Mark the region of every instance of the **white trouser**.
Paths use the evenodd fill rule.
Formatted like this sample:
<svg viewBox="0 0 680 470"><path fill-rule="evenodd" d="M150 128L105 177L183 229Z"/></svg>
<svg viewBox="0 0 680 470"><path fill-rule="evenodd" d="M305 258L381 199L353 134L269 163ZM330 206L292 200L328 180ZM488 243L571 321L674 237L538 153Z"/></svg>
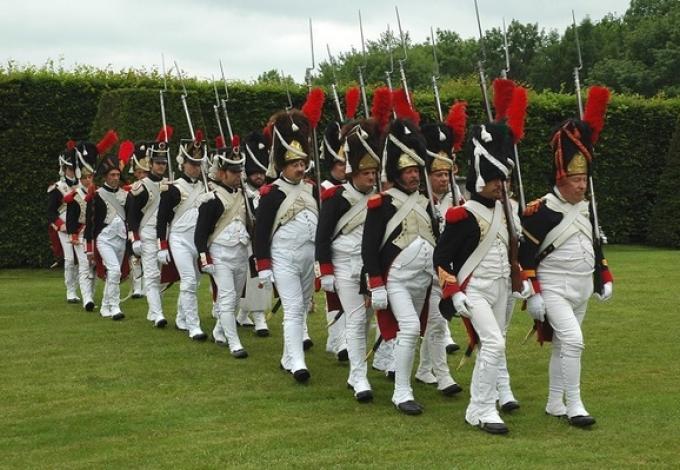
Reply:
<svg viewBox="0 0 680 470"><path fill-rule="evenodd" d="M198 254L193 239L194 235L193 231L175 232L171 231L168 241L174 262L180 277L180 292L178 298L178 308L176 320L179 327L186 327L190 336L202 333L198 309L197 291L200 283L200 273L197 263L197 258Z"/></svg>
<svg viewBox="0 0 680 470"><path fill-rule="evenodd" d="M228 247L216 244L211 244L210 253L215 269L213 279L217 287L216 313L217 317L213 335L216 339L226 341L231 351L243 349L236 327L236 312L239 303L239 299L244 287L248 273L247 252L245 245L240 244Z"/></svg>
<svg viewBox="0 0 680 470"><path fill-rule="evenodd" d="M120 307L120 292L121 266L125 253L126 243L126 239L118 236L105 236L101 233L97 238L96 242L98 251L106 270L106 279L100 311L101 315L105 317L109 317L121 312Z"/></svg>
<svg viewBox="0 0 680 470"><path fill-rule="evenodd" d="M144 295L143 276L143 270L140 258L139 258L134 255L129 256L130 273L133 290L133 295Z"/></svg>
<svg viewBox="0 0 680 470"><path fill-rule="evenodd" d="M546 306L548 320L554 331L549 370L549 395L546 410L553 414L566 414L570 417L588 414L581 400L580 385L581 357L584 347L581 325L586 312L588 301L593 291L592 276L542 274L539 273L542 293ZM566 398L566 410L563 402Z"/></svg>
<svg viewBox="0 0 680 470"><path fill-rule="evenodd" d="M161 296L161 288L160 284L161 276L160 265L157 258L158 248L156 237L156 230L154 226L148 225L140 231L140 239L142 243L142 251L141 260L146 298L148 306L147 316L147 320L156 322L164 318Z"/></svg>
<svg viewBox="0 0 680 470"><path fill-rule="evenodd" d="M66 299L77 299L78 277L78 269L75 264L75 256L73 246L70 242L70 235L65 232L58 231L59 240L61 244L64 256L64 274L66 290Z"/></svg>
<svg viewBox="0 0 680 470"><path fill-rule="evenodd" d="M268 330L265 313L268 310L272 308L273 288L261 286L257 275L250 277L250 273L248 268L248 276L246 281L245 296L240 299L240 308L239 317L245 322L249 313L252 314L252 318L255 330ZM252 256L252 249L249 244L248 249L248 256Z"/></svg>
<svg viewBox="0 0 680 470"><path fill-rule="evenodd" d="M394 372L395 368L394 361L394 339L388 341L384 340L381 342L373 357L372 367L375 369L386 372ZM376 333L375 338L376 342L380 338L381 334L377 320L375 324Z"/></svg>
<svg viewBox="0 0 680 470"><path fill-rule="evenodd" d="M448 344L447 339L447 330L448 322L441 314L439 310L439 304L442 293L437 281L435 277L433 283L429 301L429 305L428 318L425 333L423 337L421 345L418 372L423 373L432 372L437 380L437 386L438 390L442 390L456 383L451 375L447 360L446 345Z"/></svg>
<svg viewBox="0 0 680 470"><path fill-rule="evenodd" d="M394 345L395 377L395 386L392 401L397 404L414 399L411 384L411 376L417 342L420 335L420 317L427 295L427 291L432 281L432 247L425 242L418 240L410 245L396 257L388 274L386 283L389 305L398 323L399 328Z"/></svg>
<svg viewBox="0 0 680 470"><path fill-rule="evenodd" d="M95 269L94 264L89 261L87 257L85 240L81 231L79 238L80 243L77 245L73 245L73 248L78 261L78 281L82 298L83 306L85 306L90 302L94 303L94 291Z"/></svg>
<svg viewBox="0 0 680 470"><path fill-rule="evenodd" d="M471 397L466 412L466 421L474 426L481 422L490 423L503 423L496 409L496 386L499 368L505 357L505 341L499 319L504 318L507 308L507 299L509 291L509 279L505 278L492 279L478 278L473 275L466 288L465 292L472 305L470 319L480 339L480 346L477 356L472 377L470 393Z"/></svg>
<svg viewBox="0 0 680 470"><path fill-rule="evenodd" d="M348 353L350 370L347 382L354 388L355 394L364 391L371 390L367 375L367 364L365 360L367 343L367 334L373 310L365 308L364 296L359 293L360 287L359 276L352 273L351 265L337 264L334 267L337 294L344 309L343 317L345 321L346 349Z"/></svg>
<svg viewBox="0 0 680 470"><path fill-rule="evenodd" d="M347 349L346 332L345 333L346 325L346 311L339 319L338 321L328 328L328 334L326 346L326 351L331 353L336 354L342 350ZM328 302L325 302L324 308L326 315L327 324L333 321L339 310L328 311Z"/></svg>
<svg viewBox="0 0 680 470"><path fill-rule="evenodd" d="M283 323L284 345L281 363L284 368L293 372L302 369L307 369L304 356L303 345L306 318L314 290L314 253L315 247L313 242L309 241L294 249L272 246L272 268L276 286L283 309Z"/></svg>
<svg viewBox="0 0 680 470"><path fill-rule="evenodd" d="M516 401L510 385L510 378L507 363L507 358L505 354L499 364L497 380L497 399L500 405L502 405L511 401ZM511 292L509 292L505 314L497 318L498 323L504 338L504 340L507 336L507 331L511 321L516 301Z"/></svg>

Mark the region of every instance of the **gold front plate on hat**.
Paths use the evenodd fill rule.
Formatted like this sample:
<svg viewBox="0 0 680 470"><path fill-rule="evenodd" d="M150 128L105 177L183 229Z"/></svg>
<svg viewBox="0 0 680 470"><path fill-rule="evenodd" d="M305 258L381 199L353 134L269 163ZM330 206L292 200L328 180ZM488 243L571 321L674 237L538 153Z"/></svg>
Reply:
<svg viewBox="0 0 680 470"><path fill-rule="evenodd" d="M378 167L378 163L370 154L366 153L361 159L359 163L359 167L358 170L361 171L371 169L377 169Z"/></svg>
<svg viewBox="0 0 680 470"><path fill-rule="evenodd" d="M451 171L453 166L450 162L444 160L438 159L434 159L431 166L431 172L442 171ZM450 157L444 152L439 152L438 155L443 158L446 158L450 160Z"/></svg>
<svg viewBox="0 0 680 470"><path fill-rule="evenodd" d="M588 163L584 155L580 153L576 153L572 158L567 167L567 175L569 176L588 173Z"/></svg>
<svg viewBox="0 0 680 470"><path fill-rule="evenodd" d="M287 162L296 160L305 159L305 157L302 157L294 152L287 150L284 156L284 161ZM294 149L304 153L302 146L299 141L294 140L288 145Z"/></svg>
<svg viewBox="0 0 680 470"><path fill-rule="evenodd" d="M345 151L345 147L346 146L342 145L337 153L338 160L344 163L347 159Z"/></svg>
<svg viewBox="0 0 680 470"><path fill-rule="evenodd" d="M399 157L397 164L398 171L409 167L418 166L418 163L414 160L408 155L404 153L402 153Z"/></svg>

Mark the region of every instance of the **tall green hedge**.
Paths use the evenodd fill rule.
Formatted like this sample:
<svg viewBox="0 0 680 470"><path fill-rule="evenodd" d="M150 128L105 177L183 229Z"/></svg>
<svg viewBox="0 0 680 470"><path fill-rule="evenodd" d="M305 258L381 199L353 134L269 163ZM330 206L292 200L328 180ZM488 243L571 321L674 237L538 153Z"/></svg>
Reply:
<svg viewBox="0 0 680 470"><path fill-rule="evenodd" d="M678 119L669 149L665 167L658 166L664 169L658 185L658 193L652 215L648 240L653 244L680 248L680 212L680 192L678 188L680 181L680 119Z"/></svg>
<svg viewBox="0 0 680 470"><path fill-rule="evenodd" d="M109 128L116 129L121 139L141 140L154 138L161 125L159 98L160 81L154 78L53 75L24 73L0 77L0 145L6 156L0 160L0 188L3 203L0 207L0 267L45 266L51 262L46 235L45 207L46 201L45 188L57 178L57 156L68 138L97 140ZM606 126L597 148L597 164L595 176L603 228L612 242L647 242L650 214L655 202L661 170L665 164L673 126L680 112L680 100L644 99L626 96L615 96L609 109ZM548 134L563 118L575 115L576 103L574 96L546 93L530 95L526 137L519 147L528 201L548 190L545 180L550 168L550 155L547 144ZM285 90L277 86L236 84L230 87L229 111L234 131L242 135L263 126L269 116L287 103ZM192 81L188 83L190 108L195 127L204 128L211 139L218 133L213 112L214 96L211 84ZM477 86L453 81L442 88L442 102L450 104L455 98L469 101L470 124L485 117ZM178 83L171 82L166 101L168 123L176 127L171 149L175 152L178 139L189 135L181 104ZM417 92L414 100L425 121L433 119L435 111L431 93ZM305 87L292 87L293 105L300 106L304 100ZM332 103L328 100L321 126L334 117Z"/></svg>

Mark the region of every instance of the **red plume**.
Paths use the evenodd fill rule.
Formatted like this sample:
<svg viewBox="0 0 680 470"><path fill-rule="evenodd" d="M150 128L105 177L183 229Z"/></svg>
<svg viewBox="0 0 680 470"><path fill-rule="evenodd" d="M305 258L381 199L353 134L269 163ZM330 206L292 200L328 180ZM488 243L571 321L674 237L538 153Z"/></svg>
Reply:
<svg viewBox="0 0 680 470"><path fill-rule="evenodd" d="M413 109L411 107L408 102L405 90L400 88L393 91L392 96L394 110L398 118L407 120L411 120L414 124L419 125L420 117L419 113ZM413 101L411 95L411 103Z"/></svg>
<svg viewBox="0 0 680 470"><path fill-rule="evenodd" d="M446 125L453 131L453 145L454 151L461 151L463 144L465 135L467 120L466 110L467 106L467 101L459 101L451 106L446 121Z"/></svg>
<svg viewBox="0 0 680 470"><path fill-rule="evenodd" d="M515 84L512 80L504 79L495 79L493 82L493 87L494 91L493 100L494 108L496 113L495 120L498 121L506 117L508 108L512 99L513 93L513 89L515 88Z"/></svg>
<svg viewBox="0 0 680 470"><path fill-rule="evenodd" d="M358 87L353 87L346 90L345 99L346 111L346 115L347 119L354 119L356 112L358 108L360 97L360 91Z"/></svg>
<svg viewBox="0 0 680 470"><path fill-rule="evenodd" d="M204 139L204 135L202 130L200 129L196 129L194 133L195 138L194 141L197 142L202 142Z"/></svg>
<svg viewBox="0 0 680 470"><path fill-rule="evenodd" d="M222 136L220 135L218 135L215 139L215 146L217 149L224 148L225 146L225 142Z"/></svg>
<svg viewBox="0 0 680 470"><path fill-rule="evenodd" d="M240 145L240 136L238 135L234 135L231 140L232 149L233 148L238 148Z"/></svg>
<svg viewBox="0 0 680 470"><path fill-rule="evenodd" d="M274 123L268 122L266 126L264 127L262 132L265 139L268 144L271 145L272 141L272 130L273 124Z"/></svg>
<svg viewBox="0 0 680 470"><path fill-rule="evenodd" d="M584 112L583 119L590 127L592 131L592 141L593 145L597 141L604 126L604 121L607 107L610 97L610 91L606 87L600 86L592 86L589 91Z"/></svg>
<svg viewBox="0 0 680 470"><path fill-rule="evenodd" d="M312 89L309 93L306 100L301 109L310 122L311 128L316 128L320 120L325 99L325 95L322 89L317 87Z"/></svg>
<svg viewBox="0 0 680 470"><path fill-rule="evenodd" d="M121 168L126 165L133 154L135 150L135 144L130 140L124 140L120 145L118 152L119 164Z"/></svg>
<svg viewBox="0 0 680 470"><path fill-rule="evenodd" d="M507 112L507 124L511 129L513 136L513 141L516 145L524 136L524 132L527 104L528 106L528 99L527 90L517 85L513 90L512 97Z"/></svg>
<svg viewBox="0 0 680 470"><path fill-rule="evenodd" d="M381 130L385 128L389 121L391 116L392 102L392 98L390 90L386 87L380 87L374 90L371 111L371 117L377 121Z"/></svg>
<svg viewBox="0 0 680 470"><path fill-rule="evenodd" d="M174 132L174 128L169 125L167 125L163 128L161 128L156 138L156 142L163 142L170 141Z"/></svg>
<svg viewBox="0 0 680 470"><path fill-rule="evenodd" d="M99 155L102 155L112 148L114 144L118 141L118 137L115 131L109 130L104 136L96 145L97 150Z"/></svg>
<svg viewBox="0 0 680 470"><path fill-rule="evenodd" d="M76 141L72 140L68 140L66 144L67 151L68 150L72 150L76 145Z"/></svg>

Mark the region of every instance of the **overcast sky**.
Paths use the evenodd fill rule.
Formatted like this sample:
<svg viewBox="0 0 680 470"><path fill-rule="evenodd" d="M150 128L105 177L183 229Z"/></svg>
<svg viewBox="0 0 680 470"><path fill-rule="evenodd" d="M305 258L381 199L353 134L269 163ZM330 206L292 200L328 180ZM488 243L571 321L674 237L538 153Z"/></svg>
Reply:
<svg viewBox="0 0 680 470"><path fill-rule="evenodd" d="M388 0L342 0L338 1L262 0L0 0L2 11L0 18L0 59L5 65L8 59L42 66L47 59L62 60L67 68L76 63L105 67L109 65L115 70L131 67L160 67L161 53L165 53L166 63L176 60L189 74L204 78L219 74L218 59L222 58L228 79L253 80L263 71L279 68L301 82L306 67L310 64L308 17L312 17L317 61L326 59L326 43L334 53L360 47L358 9L362 11L366 39L377 39L388 23L396 30L395 1L400 10L402 26L416 43L429 37L429 27L453 30L465 38L477 36L473 0ZM564 30L571 22L571 8L575 9L578 20L586 15L597 21L608 13L624 14L630 0L573 0L569 2L530 0L478 0L483 28L499 27L503 18L535 23L546 29Z"/></svg>

